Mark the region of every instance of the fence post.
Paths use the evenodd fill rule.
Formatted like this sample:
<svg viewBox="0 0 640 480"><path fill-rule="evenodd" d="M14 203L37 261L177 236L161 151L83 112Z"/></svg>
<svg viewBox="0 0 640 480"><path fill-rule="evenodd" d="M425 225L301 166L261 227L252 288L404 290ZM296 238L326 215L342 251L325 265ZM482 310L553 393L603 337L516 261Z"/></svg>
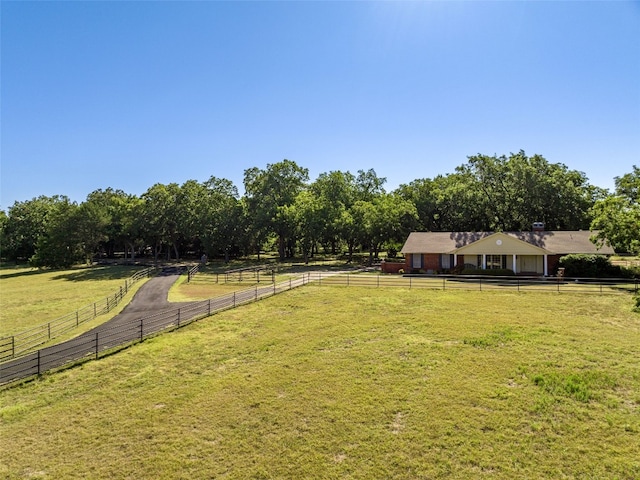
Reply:
<svg viewBox="0 0 640 480"><path fill-rule="evenodd" d="M47 324L48 328L48 338L50 341L51 337L51 324L50 322Z"/></svg>
<svg viewBox="0 0 640 480"><path fill-rule="evenodd" d="M233 295L233 307L237 306L236 305L236 292L234 292Z"/></svg>
<svg viewBox="0 0 640 480"><path fill-rule="evenodd" d="M256 284L255 291L255 300L259 299L258 298L258 288Z"/></svg>
<svg viewBox="0 0 640 480"><path fill-rule="evenodd" d="M41 352L40 348L37 352L37 374L40 375L41 371Z"/></svg>
<svg viewBox="0 0 640 480"><path fill-rule="evenodd" d="M446 278L443 278L443 291L447 290L446 289Z"/></svg>
<svg viewBox="0 0 640 480"><path fill-rule="evenodd" d="M98 359L99 355L99 334L100 333L96 332L95 337L95 356L96 360Z"/></svg>
<svg viewBox="0 0 640 480"><path fill-rule="evenodd" d="M178 308L177 315L177 323L178 327L180 326L181 316L181 310L182 309Z"/></svg>
<svg viewBox="0 0 640 480"><path fill-rule="evenodd" d="M12 336L12 357L15 357L15 336Z"/></svg>
<svg viewBox="0 0 640 480"><path fill-rule="evenodd" d="M208 303L208 314L210 317L211 313L211 298L209 298Z"/></svg>
<svg viewBox="0 0 640 480"><path fill-rule="evenodd" d="M143 320L141 317L140 322L140 341L144 340L143 339Z"/></svg>
<svg viewBox="0 0 640 480"><path fill-rule="evenodd" d="M479 283L480 287L480 291L482 291L482 278L478 279L480 280Z"/></svg>
<svg viewBox="0 0 640 480"><path fill-rule="evenodd" d="M412 287L412 277L409 277L409 286L411 290Z"/></svg>
<svg viewBox="0 0 640 480"><path fill-rule="evenodd" d="M94 307L94 319L97 315L97 307L95 301L93 305Z"/></svg>
<svg viewBox="0 0 640 480"><path fill-rule="evenodd" d="M380 275L378 275L377 278L377 287L381 286L380 285Z"/></svg>
<svg viewBox="0 0 640 480"><path fill-rule="evenodd" d="M80 325L79 324L79 313L80 312L76 311L76 326Z"/></svg>

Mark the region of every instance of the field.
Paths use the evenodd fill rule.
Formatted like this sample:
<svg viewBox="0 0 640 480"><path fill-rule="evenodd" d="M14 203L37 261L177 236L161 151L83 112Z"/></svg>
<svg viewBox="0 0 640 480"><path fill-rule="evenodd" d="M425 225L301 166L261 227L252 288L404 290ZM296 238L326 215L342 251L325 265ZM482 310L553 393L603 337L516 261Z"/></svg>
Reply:
<svg viewBox="0 0 640 480"><path fill-rule="evenodd" d="M0 269L0 337L11 335L54 320L116 293L126 280L143 267L127 266L82 267L66 270L42 271L30 268L11 268L5 267Z"/></svg>
<svg viewBox="0 0 640 480"><path fill-rule="evenodd" d="M640 315L631 311L631 296L498 291L436 291L423 289L316 286L311 285L202 320L178 331L145 341L116 354L0 391L0 477L11 479L34 478L58 479L331 478L462 478L640 478Z"/></svg>

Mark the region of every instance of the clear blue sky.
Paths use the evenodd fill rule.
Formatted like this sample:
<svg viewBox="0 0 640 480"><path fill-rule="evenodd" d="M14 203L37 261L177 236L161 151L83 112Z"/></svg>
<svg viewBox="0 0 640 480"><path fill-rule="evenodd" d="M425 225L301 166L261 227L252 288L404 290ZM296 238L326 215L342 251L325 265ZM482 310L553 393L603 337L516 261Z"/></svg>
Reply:
<svg viewBox="0 0 640 480"><path fill-rule="evenodd" d="M372 169L386 179L388 192L404 182L450 173L475 153L504 155L521 150L586 173L592 184L612 189L614 179L640 164L640 2L364 2L51 2L1 1L1 132L0 209L39 195L63 194L80 203L93 190L111 187L139 196L154 184L208 179L211 175L232 180L242 193L243 170L289 159L309 169L312 181L323 171Z"/></svg>

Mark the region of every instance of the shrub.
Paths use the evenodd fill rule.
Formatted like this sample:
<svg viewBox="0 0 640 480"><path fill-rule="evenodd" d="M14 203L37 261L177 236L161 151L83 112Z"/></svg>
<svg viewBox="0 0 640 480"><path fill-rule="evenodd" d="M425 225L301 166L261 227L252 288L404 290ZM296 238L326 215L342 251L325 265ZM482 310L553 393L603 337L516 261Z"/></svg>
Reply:
<svg viewBox="0 0 640 480"><path fill-rule="evenodd" d="M475 275L498 276L515 276L515 274L512 270L508 269L488 269L486 270L474 268L474 269L470 268L466 268L461 271L461 275Z"/></svg>
<svg viewBox="0 0 640 480"><path fill-rule="evenodd" d="M626 274L621 267L612 265L607 257L601 255L579 254L572 254L561 257L559 261L559 266L565 268L565 276L570 277L621 277Z"/></svg>

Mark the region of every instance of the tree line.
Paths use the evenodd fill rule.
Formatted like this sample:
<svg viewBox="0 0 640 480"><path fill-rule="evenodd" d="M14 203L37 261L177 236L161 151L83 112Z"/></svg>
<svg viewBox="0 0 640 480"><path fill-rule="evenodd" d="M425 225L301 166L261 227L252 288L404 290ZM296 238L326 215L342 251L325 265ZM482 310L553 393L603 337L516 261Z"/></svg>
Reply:
<svg viewBox="0 0 640 480"><path fill-rule="evenodd" d="M42 196L14 204L6 212L0 211L0 254L4 260L17 261L27 259L35 267L64 267L94 259L98 255L110 257L120 251L129 259L142 255L152 255L157 262L159 258L179 259L186 255L225 258L277 249L280 260L299 255L307 260L319 251L346 255L350 260L356 251L365 251L375 258L380 251L397 252L410 231L506 231L529 230L533 221L544 222L548 230L601 229L601 235L593 241L610 241L617 250L640 252L640 170L634 166L633 172L616 179L616 191L612 193L589 184L585 174L548 161L540 155L529 157L523 151L507 156L474 155L450 174L415 180L388 193L384 187L386 180L374 171L330 171L310 182L308 170L289 160L245 170L243 179L244 193L241 197L232 181L213 176L204 182L189 180L184 183L156 184L139 196L108 188L94 191L80 204L64 196Z"/></svg>

